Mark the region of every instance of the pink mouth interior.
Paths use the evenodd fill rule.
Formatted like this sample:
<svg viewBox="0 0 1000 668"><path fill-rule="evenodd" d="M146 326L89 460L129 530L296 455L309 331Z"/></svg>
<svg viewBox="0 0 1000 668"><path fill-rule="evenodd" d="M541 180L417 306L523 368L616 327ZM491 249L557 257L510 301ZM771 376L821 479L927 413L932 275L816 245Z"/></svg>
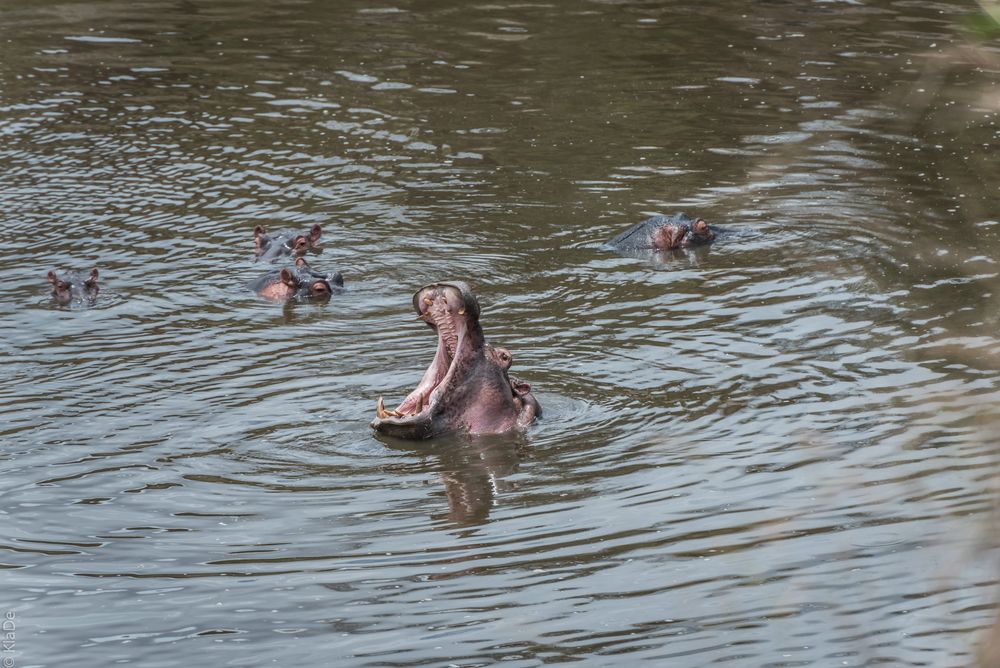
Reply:
<svg viewBox="0 0 1000 668"><path fill-rule="evenodd" d="M458 349L462 342L466 329L464 301L459 290L449 286L426 287L418 296L417 301L420 312L418 316L433 327L438 335L438 346L433 360L417 386L395 410L388 413L392 417L413 417L428 411L445 387Z"/></svg>

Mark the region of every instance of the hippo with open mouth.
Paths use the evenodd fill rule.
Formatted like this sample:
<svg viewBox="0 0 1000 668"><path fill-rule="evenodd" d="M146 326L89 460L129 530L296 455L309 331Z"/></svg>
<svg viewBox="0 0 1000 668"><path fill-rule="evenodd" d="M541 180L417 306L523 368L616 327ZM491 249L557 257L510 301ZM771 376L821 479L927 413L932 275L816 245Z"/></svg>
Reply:
<svg viewBox="0 0 1000 668"><path fill-rule="evenodd" d="M415 293L413 303L418 319L425 321L438 335L438 345L435 357L417 386L395 410L386 410L381 396L377 401L376 417L371 424L372 428L385 435L411 440L424 439L448 433L495 434L527 426L541 414L540 406L531 393L528 384L507 374L513 360L508 350L487 343L479 322L480 307L474 295L463 281L429 283Z"/></svg>

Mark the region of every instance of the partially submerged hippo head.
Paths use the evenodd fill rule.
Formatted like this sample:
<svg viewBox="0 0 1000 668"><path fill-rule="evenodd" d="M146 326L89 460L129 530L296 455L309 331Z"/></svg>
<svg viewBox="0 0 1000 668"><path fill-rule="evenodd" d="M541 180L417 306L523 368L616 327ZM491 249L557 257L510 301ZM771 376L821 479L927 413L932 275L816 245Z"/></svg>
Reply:
<svg viewBox="0 0 1000 668"><path fill-rule="evenodd" d="M666 251L708 244L715 240L715 233L703 218L692 219L682 212L673 216L654 216L643 221L624 231L608 242L612 246L621 251L632 252L653 250L658 251Z"/></svg>
<svg viewBox="0 0 1000 668"><path fill-rule="evenodd" d="M687 234L682 242L684 245L691 246L708 244L715 240L715 233L704 219L699 218L690 223Z"/></svg>
<svg viewBox="0 0 1000 668"><path fill-rule="evenodd" d="M259 259L265 261L271 261L287 255L298 257L315 248L322 233L321 225L315 224L310 230L299 232L292 230L284 230L268 234L263 226L257 225L254 230L255 247Z"/></svg>
<svg viewBox="0 0 1000 668"><path fill-rule="evenodd" d="M528 384L507 375L513 360L508 350L487 344L479 322L480 307L469 287L463 281L433 283L418 290L412 300L419 319L424 320L438 335L438 345L435 357L417 386L395 410L386 410L381 397L377 400L376 417L370 425L378 432L403 439L424 439L451 432L475 434L494 434L529 425L541 412Z"/></svg>
<svg viewBox="0 0 1000 668"><path fill-rule="evenodd" d="M302 299L327 299L336 291L341 289L344 284L341 273L326 274L313 270L302 257L296 259L295 266L270 271L259 277L248 286L261 297L277 301L284 301L295 298Z"/></svg>
<svg viewBox="0 0 1000 668"><path fill-rule="evenodd" d="M67 271L60 276L54 271L49 271L47 277L53 288L52 293L53 299L61 304L68 304L74 301L87 302L92 302L96 299L99 289L97 280L99 273L95 266L89 272L81 271Z"/></svg>

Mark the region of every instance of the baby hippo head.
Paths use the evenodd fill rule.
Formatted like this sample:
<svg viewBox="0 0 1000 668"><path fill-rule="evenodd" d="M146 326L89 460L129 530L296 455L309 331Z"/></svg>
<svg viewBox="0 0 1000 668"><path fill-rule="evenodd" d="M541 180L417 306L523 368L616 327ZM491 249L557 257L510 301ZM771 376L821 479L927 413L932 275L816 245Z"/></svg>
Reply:
<svg viewBox="0 0 1000 668"><path fill-rule="evenodd" d="M279 271L270 271L251 284L251 288L261 297L277 301L285 301L291 299L328 299L335 291L343 287L343 278L339 272L329 275L313 270L303 258L297 258L294 266L283 268Z"/></svg>
<svg viewBox="0 0 1000 668"><path fill-rule="evenodd" d="M299 257L316 248L322 233L321 225L315 224L307 231L298 232L291 230L284 230L269 234L262 225L257 225L254 230L255 247L259 259L273 261L283 256L288 255Z"/></svg>
<svg viewBox="0 0 1000 668"><path fill-rule="evenodd" d="M75 301L92 303L96 299L99 289L97 280L99 273L95 266L88 273L84 271L67 271L60 276L54 271L49 271L47 277L53 288L51 293L54 300L61 304L68 304Z"/></svg>

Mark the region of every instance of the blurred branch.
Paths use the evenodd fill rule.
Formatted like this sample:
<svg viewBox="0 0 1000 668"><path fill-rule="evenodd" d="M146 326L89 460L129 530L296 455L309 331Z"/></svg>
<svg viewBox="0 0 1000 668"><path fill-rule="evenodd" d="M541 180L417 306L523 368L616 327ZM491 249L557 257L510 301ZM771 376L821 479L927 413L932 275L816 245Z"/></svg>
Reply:
<svg viewBox="0 0 1000 668"><path fill-rule="evenodd" d="M995 24L1000 25L1000 2L993 0L977 0L977 2L988 17L992 19Z"/></svg>
<svg viewBox="0 0 1000 668"><path fill-rule="evenodd" d="M988 39L1000 35L1000 1L996 0L976 0L982 11L981 13L969 18L968 23L970 29L977 33L982 37Z"/></svg>

